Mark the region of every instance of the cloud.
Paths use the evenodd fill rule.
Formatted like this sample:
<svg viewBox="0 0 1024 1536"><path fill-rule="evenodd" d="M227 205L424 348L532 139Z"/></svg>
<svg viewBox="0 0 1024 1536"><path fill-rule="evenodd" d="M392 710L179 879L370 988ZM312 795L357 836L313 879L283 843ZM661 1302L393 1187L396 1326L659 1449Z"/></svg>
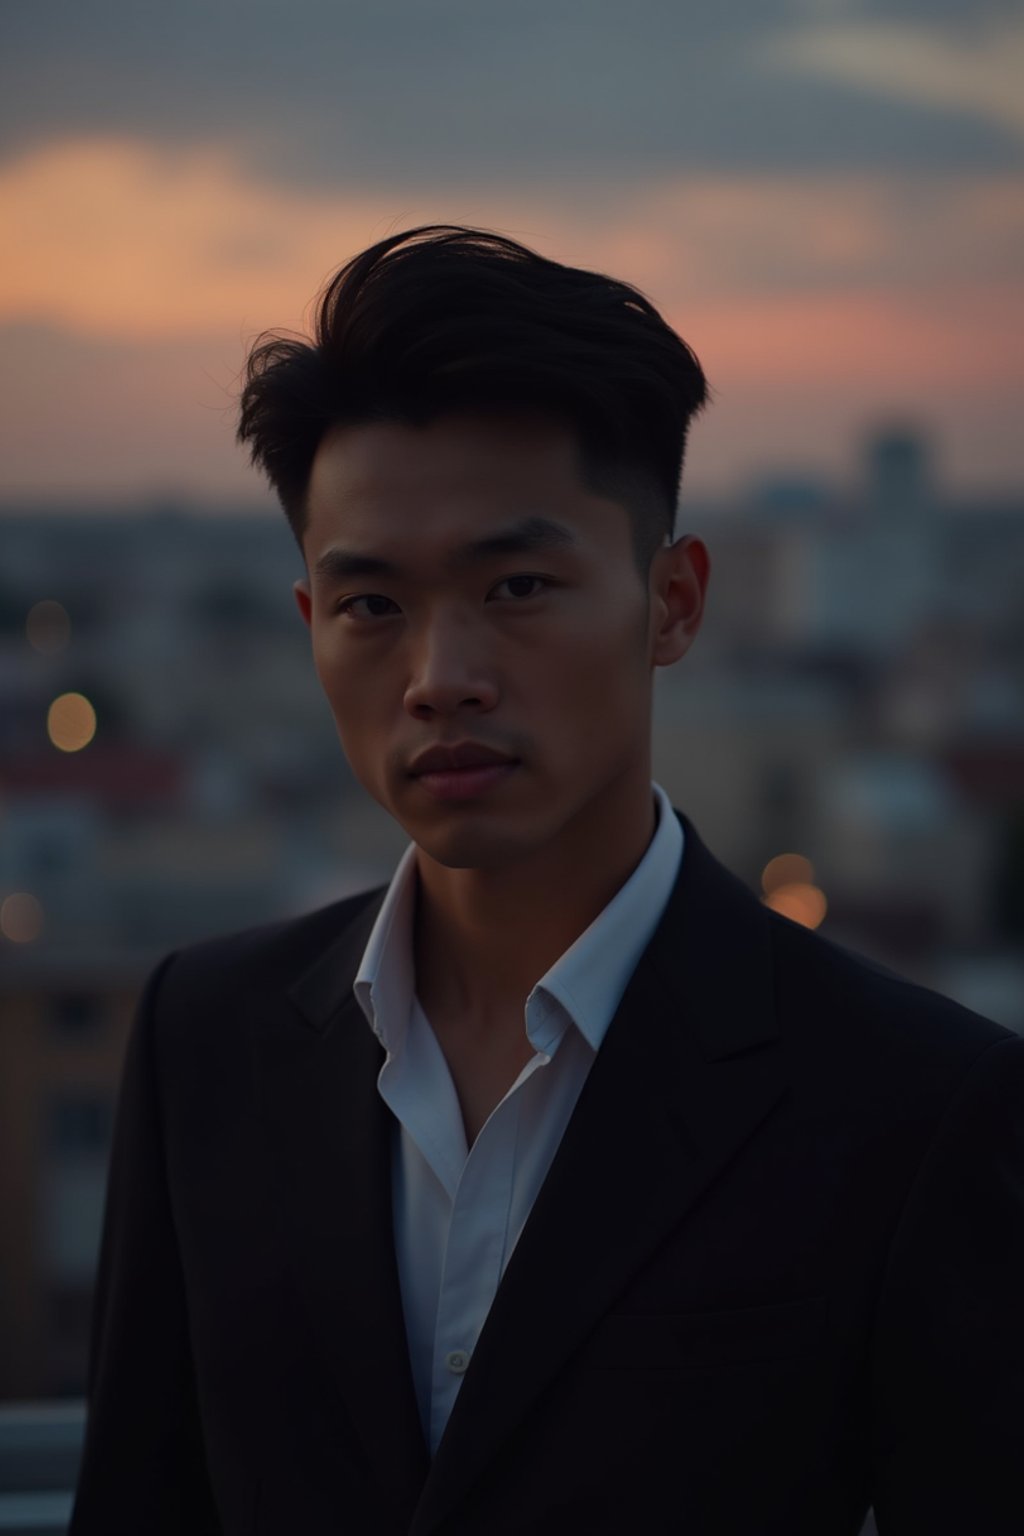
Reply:
<svg viewBox="0 0 1024 1536"><path fill-rule="evenodd" d="M807 26L757 46L756 53L763 63L801 76L830 79L906 103L918 103L979 119L1024 139L1024 18L1004 16L973 27L961 25L938 26L878 19Z"/></svg>
<svg viewBox="0 0 1024 1536"><path fill-rule="evenodd" d="M306 308L325 278L356 251L397 230L419 223L458 222L499 229L559 259L623 275L681 313L720 299L872 290L911 295L962 284L1013 285L1024 261L1024 206L1012 177L914 178L895 176L669 174L584 185L556 195L545 185L452 192L442 185L339 192L281 185L253 176L233 151L215 146L174 149L127 139L69 140L34 149L0 169L0 215L10 234L0 284L0 320L43 323L81 334L130 339L222 334L239 345L264 327L301 329Z"/></svg>
<svg viewBox="0 0 1024 1536"><path fill-rule="evenodd" d="M0 291L0 318L38 320L92 335L154 337L261 327L271 314L290 327L301 323L303 305L341 255L386 232L387 214L395 214L396 198L344 200L280 188L241 175L230 152L214 147L176 149L124 139L66 140L30 151L0 170L0 208L10 232Z"/></svg>
<svg viewBox="0 0 1024 1536"><path fill-rule="evenodd" d="M181 148L228 143L253 172L296 186L376 190L424 181L470 187L481 182L510 191L542 179L565 190L585 180L707 171L999 169L1020 164L1020 140L1001 122L910 95L866 96L862 88L839 91L822 69L765 67L775 37L794 11L757 0L731 0L721 5L680 5L678 0L578 0L573 4L521 0L514 6L494 0L292 0L249 0L245 7L188 0L160 7L130 0L49 0L45 6L13 6L5 20L5 78L0 100L0 136L8 155L63 137L134 137ZM824 28L804 14L806 25L789 36L814 38ZM949 0L914 0L942 8Z"/></svg>
<svg viewBox="0 0 1024 1536"><path fill-rule="evenodd" d="M555 259L612 273L643 288L698 352L716 390L716 402L695 436L688 484L720 484L764 461L808 460L833 469L863 418L892 409L934 423L956 446L960 479L1024 478L1019 429L1024 209L1014 177L666 173L552 190L543 183L452 192L442 181L374 190L283 186L253 173L235 148L213 145L173 148L126 138L99 138L38 146L0 168L0 217L9 232L0 287L0 384L6 400L0 431L5 495L17 487L135 495L147 484L178 485L194 495L255 496L259 487L233 445L234 395L247 344L262 328L300 328L317 287L341 262L376 239L414 224L451 221L499 229Z"/></svg>

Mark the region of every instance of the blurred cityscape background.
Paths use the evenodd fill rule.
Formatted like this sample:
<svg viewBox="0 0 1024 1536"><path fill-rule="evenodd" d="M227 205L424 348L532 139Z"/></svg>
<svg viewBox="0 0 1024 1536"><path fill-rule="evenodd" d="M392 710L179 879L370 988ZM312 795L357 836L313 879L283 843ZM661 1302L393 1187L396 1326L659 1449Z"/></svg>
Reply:
<svg viewBox="0 0 1024 1536"><path fill-rule="evenodd" d="M193 938L295 913L387 877L403 839L350 780L290 590L302 563L283 519L232 443L238 379L248 345L264 327L304 330L311 298L338 265L378 238L424 222L491 227L559 260L615 274L645 291L701 357L715 394L689 445L679 528L707 538L714 563L708 622L692 654L658 681L656 773L720 857L776 907L1009 1025L1024 1030L1024 348L1024 6L1016 0L733 0L717 8L652 0L471 0L248 0L247 5L56 0L6 16L0 120L0 649L0 1532L62 1530L75 1472L92 1281L118 1072L136 995L156 959Z"/></svg>

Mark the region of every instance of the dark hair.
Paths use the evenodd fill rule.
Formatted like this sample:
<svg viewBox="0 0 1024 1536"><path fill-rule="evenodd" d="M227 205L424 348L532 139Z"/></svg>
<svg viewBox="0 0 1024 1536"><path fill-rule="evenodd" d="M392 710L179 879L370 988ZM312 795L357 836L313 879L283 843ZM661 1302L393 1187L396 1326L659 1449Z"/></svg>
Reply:
<svg viewBox="0 0 1024 1536"><path fill-rule="evenodd" d="M640 570L673 528L688 423L707 400L707 384L697 358L643 294L627 283L543 258L518 242L491 232L452 225L426 225L383 239L349 261L330 281L317 301L314 341L268 333L258 338L247 361L238 433L280 498L301 550L307 515L306 503L313 458L331 427L383 419L422 425L461 408L524 407L561 417L577 434L582 479L594 492L622 500L629 508Z"/></svg>

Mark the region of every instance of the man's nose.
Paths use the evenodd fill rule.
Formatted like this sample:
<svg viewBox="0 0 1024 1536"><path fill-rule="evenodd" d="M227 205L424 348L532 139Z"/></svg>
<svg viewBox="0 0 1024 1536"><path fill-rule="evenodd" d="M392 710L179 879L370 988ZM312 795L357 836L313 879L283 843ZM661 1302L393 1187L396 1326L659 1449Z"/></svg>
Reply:
<svg viewBox="0 0 1024 1536"><path fill-rule="evenodd" d="M412 651L412 665L404 699L405 709L416 718L424 719L439 715L453 715L463 711L483 713L495 708L499 695L496 679L487 655L487 648L476 626L453 618L438 618L427 624L414 640Z"/></svg>

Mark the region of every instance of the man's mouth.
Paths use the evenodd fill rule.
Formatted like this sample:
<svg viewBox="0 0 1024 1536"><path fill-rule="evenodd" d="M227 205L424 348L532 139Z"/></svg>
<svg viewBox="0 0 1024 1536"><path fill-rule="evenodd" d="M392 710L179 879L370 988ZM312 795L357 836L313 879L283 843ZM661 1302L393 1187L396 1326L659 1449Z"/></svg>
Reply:
<svg viewBox="0 0 1024 1536"><path fill-rule="evenodd" d="M481 743L462 742L449 746L435 745L417 756L410 765L409 773L433 797L443 800L459 800L475 798L506 779L519 765L519 760Z"/></svg>

